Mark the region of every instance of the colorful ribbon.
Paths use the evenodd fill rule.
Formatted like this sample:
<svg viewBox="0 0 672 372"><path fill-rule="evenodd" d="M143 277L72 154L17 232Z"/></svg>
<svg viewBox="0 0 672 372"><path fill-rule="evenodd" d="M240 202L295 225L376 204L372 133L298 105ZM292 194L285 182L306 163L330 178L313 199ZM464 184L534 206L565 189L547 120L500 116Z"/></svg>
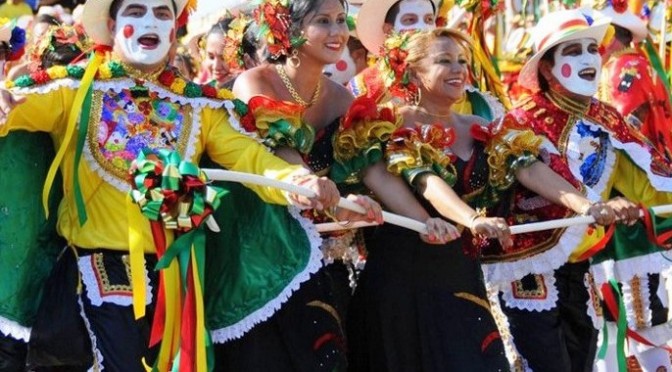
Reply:
<svg viewBox="0 0 672 372"><path fill-rule="evenodd" d="M154 371L206 371L213 361L211 343L205 324L202 287L204 282L205 241L204 222L220 204L224 191L208 185L208 178L196 165L181 160L178 153L163 149L156 153L146 149L139 155L131 169L133 189L130 194L130 199L139 206L143 215L149 219L158 257L156 270L160 270L160 281L155 316L150 339L150 346L162 341ZM140 277L144 278L144 272L138 272L143 266L136 267L132 248L131 267L133 283ZM144 309L144 298L140 294L136 302L136 289L142 293L145 289L134 286L134 310ZM179 236L170 246L166 247L166 230L174 230Z"/></svg>

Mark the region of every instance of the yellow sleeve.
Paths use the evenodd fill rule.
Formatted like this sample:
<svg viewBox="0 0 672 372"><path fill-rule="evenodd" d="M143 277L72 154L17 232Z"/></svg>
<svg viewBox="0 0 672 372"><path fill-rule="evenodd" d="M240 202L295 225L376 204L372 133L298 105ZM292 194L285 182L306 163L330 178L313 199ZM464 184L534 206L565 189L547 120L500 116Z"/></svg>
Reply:
<svg viewBox="0 0 672 372"><path fill-rule="evenodd" d="M228 115L222 110L216 112L209 109L203 109L201 138L207 153L213 161L230 170L257 174L278 180L287 180L293 175L305 171L300 165L292 165L275 156L253 139L233 129L228 120ZM264 202L287 205L288 201L283 191L275 188L250 185L245 185L257 193Z"/></svg>
<svg viewBox="0 0 672 372"><path fill-rule="evenodd" d="M29 131L40 131L58 134L57 132L64 130L64 125L58 125L61 123L65 123L76 91L71 89L61 88L45 93L31 93L23 96L26 100L13 108L10 113L6 123L0 126L0 136L5 136L9 131L22 129Z"/></svg>
<svg viewBox="0 0 672 372"><path fill-rule="evenodd" d="M646 173L632 162L632 161L624 152L618 151L618 161L616 174L614 178L614 188L620 192L628 199L637 203L642 203L646 206L652 206L672 203L672 192L664 192L656 190L649 181Z"/></svg>

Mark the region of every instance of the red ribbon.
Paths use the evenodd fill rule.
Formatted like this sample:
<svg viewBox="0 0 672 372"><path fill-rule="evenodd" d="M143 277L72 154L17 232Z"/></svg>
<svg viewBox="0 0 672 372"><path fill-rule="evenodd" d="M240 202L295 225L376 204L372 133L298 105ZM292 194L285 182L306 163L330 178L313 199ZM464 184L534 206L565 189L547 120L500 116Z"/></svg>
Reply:
<svg viewBox="0 0 672 372"><path fill-rule="evenodd" d="M618 305L613 293L608 283L604 283L602 286L602 295L607 308L611 314L614 319L618 319L619 315ZM641 335L633 330L627 326L626 331L627 337L632 339L644 345L657 348L661 348L671 353L672 353L672 349L668 346L664 345L661 346L653 344L653 343Z"/></svg>
<svg viewBox="0 0 672 372"><path fill-rule="evenodd" d="M652 215L650 210L641 204L640 207L644 215L643 220L646 230L647 236L650 242L664 249L668 250L672 247L668 241L672 238L672 230L659 234L656 233L656 230Z"/></svg>
<svg viewBox="0 0 672 372"><path fill-rule="evenodd" d="M163 271L159 271L159 285L158 294L150 337L150 347L157 345L161 340L164 332L165 318L166 314L165 309L165 300L164 277ZM162 224L158 221L150 221L150 225L155 245L158 258L162 257L166 249L166 240Z"/></svg>
<svg viewBox="0 0 672 372"><path fill-rule="evenodd" d="M609 242L613 235L616 227L612 224L607 229L604 236L594 245L589 249L582 254L578 259L578 261L583 261L588 259L598 253L605 248L607 243Z"/></svg>

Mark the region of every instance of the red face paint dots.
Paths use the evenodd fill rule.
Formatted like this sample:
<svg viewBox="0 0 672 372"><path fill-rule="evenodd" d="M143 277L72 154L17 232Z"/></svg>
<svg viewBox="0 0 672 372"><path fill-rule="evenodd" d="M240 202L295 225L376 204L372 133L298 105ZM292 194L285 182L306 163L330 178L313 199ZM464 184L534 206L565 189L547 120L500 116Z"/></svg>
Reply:
<svg viewBox="0 0 672 372"><path fill-rule="evenodd" d="M564 78L566 78L570 77L572 73L572 69L570 65L568 64L563 64L561 68L561 73Z"/></svg>
<svg viewBox="0 0 672 372"><path fill-rule="evenodd" d="M123 34L126 39L127 37L127 39L132 37L134 33L134 29L132 25L125 25L123 29Z"/></svg>

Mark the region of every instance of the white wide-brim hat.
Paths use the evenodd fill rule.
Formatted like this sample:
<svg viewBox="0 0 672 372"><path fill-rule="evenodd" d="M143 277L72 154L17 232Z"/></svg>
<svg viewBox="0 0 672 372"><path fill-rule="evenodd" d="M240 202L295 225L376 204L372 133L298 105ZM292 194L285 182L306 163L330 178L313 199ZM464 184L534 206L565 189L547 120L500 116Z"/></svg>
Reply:
<svg viewBox="0 0 672 372"><path fill-rule="evenodd" d="M597 17L595 18L606 17L610 19L612 24L619 26L628 30L632 33L634 42L638 42L643 40L647 37L648 33L646 25L643 20L627 9L625 11L618 13L612 6L608 6L603 9L598 9L596 13Z"/></svg>
<svg viewBox="0 0 672 372"><path fill-rule="evenodd" d="M666 15L666 8L664 2L660 2L653 6L650 14L647 31L651 36L653 40L657 44L661 42L661 28L663 19ZM668 19L665 23L666 27L664 34L664 41L667 42L672 41L672 20Z"/></svg>
<svg viewBox="0 0 672 372"><path fill-rule="evenodd" d="M113 46L113 36L110 32L108 27L109 11L113 0L87 0L83 6L82 15L82 24L87 35L92 39L95 44ZM189 0L174 0L176 7L176 11L175 18L179 17ZM143 1L139 0L140 4Z"/></svg>
<svg viewBox="0 0 672 372"><path fill-rule="evenodd" d="M357 16L356 26L357 36L367 50L372 53L377 55L380 51L386 38L383 28L386 16L388 12L393 5L402 0L366 0L362 5ZM436 0L429 0L432 4L436 13Z"/></svg>
<svg viewBox="0 0 672 372"><path fill-rule="evenodd" d="M520 72L518 79L519 84L524 87L533 90L538 90L538 68L539 62L546 52L556 45L569 41L587 38L593 39L600 43L604 37L610 22L609 18L603 18L595 20L591 25L581 11L577 9L570 10L563 10L550 13L540 19L537 25L531 32L534 43L534 49L535 53L526 63Z"/></svg>

